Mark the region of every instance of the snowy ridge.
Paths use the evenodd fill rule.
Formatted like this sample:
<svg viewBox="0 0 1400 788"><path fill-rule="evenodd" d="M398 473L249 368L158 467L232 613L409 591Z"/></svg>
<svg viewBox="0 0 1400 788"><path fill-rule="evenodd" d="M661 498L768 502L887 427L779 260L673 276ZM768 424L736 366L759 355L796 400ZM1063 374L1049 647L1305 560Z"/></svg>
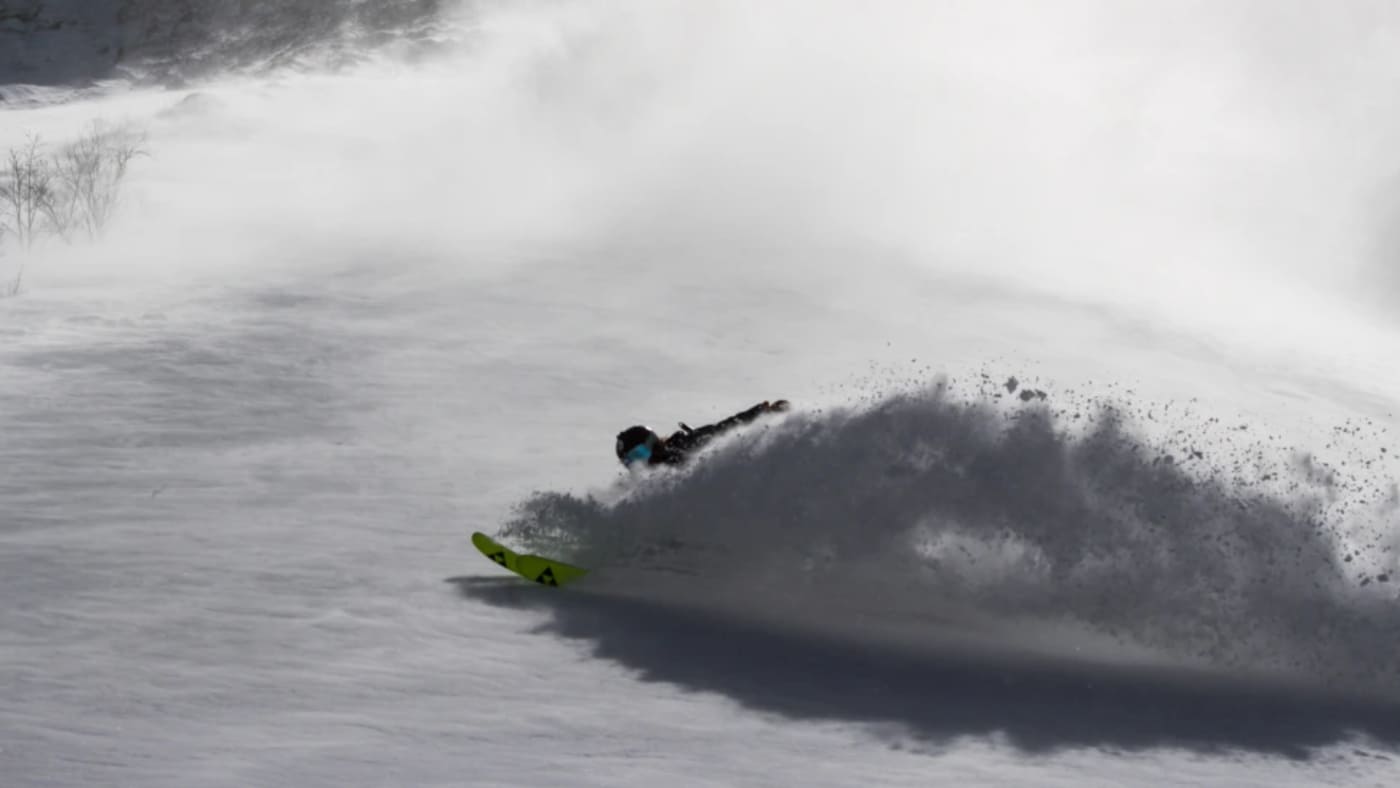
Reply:
<svg viewBox="0 0 1400 788"><path fill-rule="evenodd" d="M860 409L802 416L734 441L687 474L650 481L612 501L544 493L526 501L501 536L602 568L592 580L596 590L765 623L787 623L840 639L945 653L951 648L1059 658L1098 664L1186 667L1253 680L1284 678L1320 689L1400 698L1400 676L1387 646L1400 636L1391 566L1358 567L1348 545L1365 544L1367 555L1395 559L1378 534L1398 513L1392 490L1368 476L1318 472L1323 460L1309 459L1204 421L1179 448L1143 437L1126 413L1102 401L1063 406L959 397L943 384ZM1382 462L1386 455L1359 438L1346 451ZM1178 441L1191 416L1181 411L1171 419Z"/></svg>
<svg viewBox="0 0 1400 788"><path fill-rule="evenodd" d="M0 101L13 104L65 98L61 91L37 91L33 86L88 87L105 80L170 85L232 71L258 73L277 68L329 67L362 61L376 51L399 42L428 49L440 38L445 0L319 0L219 2L204 0L123 0L111 4L68 0L19 0L0 8L0 38L5 54L0 57Z"/></svg>

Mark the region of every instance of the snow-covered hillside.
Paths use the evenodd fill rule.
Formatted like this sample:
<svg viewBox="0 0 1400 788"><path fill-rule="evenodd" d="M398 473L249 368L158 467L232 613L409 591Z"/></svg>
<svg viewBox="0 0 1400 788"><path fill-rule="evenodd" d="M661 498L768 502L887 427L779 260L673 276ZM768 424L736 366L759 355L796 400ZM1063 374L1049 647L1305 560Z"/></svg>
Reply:
<svg viewBox="0 0 1400 788"><path fill-rule="evenodd" d="M72 86L117 79L146 83L173 84L235 70L252 70L265 73L274 68L352 63L390 44L400 44L420 52L433 45L441 32L443 0L242 0L235 2L200 0L13 0L0 7L0 82L10 89L0 95L11 101L24 97L14 85Z"/></svg>
<svg viewBox="0 0 1400 788"><path fill-rule="evenodd" d="M837 2L669 4L571 0L504 4L42 3L3 10L5 79L0 151L30 145L54 168L93 129L119 129L142 146L115 182L110 220L90 234L45 227L1 239L0 348L0 785L479 785L1391 785L1400 779L1399 445L1400 329L1385 307L1386 186L1395 167L1385 31L1400 31L1400 15L1362 5L1222 6L1083 4L891 4L861 11ZM796 407L727 438L681 471L632 475L613 458L613 435L630 424L701 424L778 396ZM590 566L589 578L563 591L523 583L473 550L472 530Z"/></svg>

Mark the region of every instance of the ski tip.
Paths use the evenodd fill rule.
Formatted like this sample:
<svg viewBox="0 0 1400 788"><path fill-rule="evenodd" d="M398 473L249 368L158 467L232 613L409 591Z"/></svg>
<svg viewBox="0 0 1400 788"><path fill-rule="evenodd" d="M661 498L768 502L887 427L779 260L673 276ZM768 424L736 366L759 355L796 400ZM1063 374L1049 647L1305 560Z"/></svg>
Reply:
<svg viewBox="0 0 1400 788"><path fill-rule="evenodd" d="M542 585L558 587L572 583L588 574L588 570L554 559L531 554L522 555L498 543L481 532L472 532L472 543L488 559L506 569Z"/></svg>

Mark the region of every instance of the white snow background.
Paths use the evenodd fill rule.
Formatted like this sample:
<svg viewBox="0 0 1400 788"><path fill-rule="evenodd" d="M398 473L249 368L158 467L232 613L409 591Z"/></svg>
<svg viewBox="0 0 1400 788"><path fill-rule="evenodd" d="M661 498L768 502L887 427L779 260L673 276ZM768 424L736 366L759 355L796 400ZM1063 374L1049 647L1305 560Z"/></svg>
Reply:
<svg viewBox="0 0 1400 788"><path fill-rule="evenodd" d="M3 34L0 147L72 139L97 118L146 128L149 154L132 164L120 215L99 242L0 250L0 279L25 265L24 291L0 303L0 786L641 785L1390 785L1399 780L1397 333L1393 221L1400 13L1386 3L658 3L570 0L431 7L433 25L388 14L386 32L250 49L208 27L195 54L176 47L114 65L82 47L155 27L161 3L122 3L121 28L14 23ZM629 476L612 457L613 434L631 424L704 423L779 396L796 407L723 442L682 473ZM474 529L594 568L574 589L538 588L493 567L468 542ZM302 18L289 13L238 30L248 37ZM338 7L326 39L361 18Z"/></svg>

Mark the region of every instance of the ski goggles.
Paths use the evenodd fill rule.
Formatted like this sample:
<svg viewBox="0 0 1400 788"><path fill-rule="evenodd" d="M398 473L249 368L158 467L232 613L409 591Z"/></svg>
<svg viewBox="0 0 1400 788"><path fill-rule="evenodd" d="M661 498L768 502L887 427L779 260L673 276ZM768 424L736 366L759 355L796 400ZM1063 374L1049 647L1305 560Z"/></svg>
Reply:
<svg viewBox="0 0 1400 788"><path fill-rule="evenodd" d="M629 466L636 462L649 460L652 455L652 450L648 442L643 442L624 453L621 459L624 465Z"/></svg>

